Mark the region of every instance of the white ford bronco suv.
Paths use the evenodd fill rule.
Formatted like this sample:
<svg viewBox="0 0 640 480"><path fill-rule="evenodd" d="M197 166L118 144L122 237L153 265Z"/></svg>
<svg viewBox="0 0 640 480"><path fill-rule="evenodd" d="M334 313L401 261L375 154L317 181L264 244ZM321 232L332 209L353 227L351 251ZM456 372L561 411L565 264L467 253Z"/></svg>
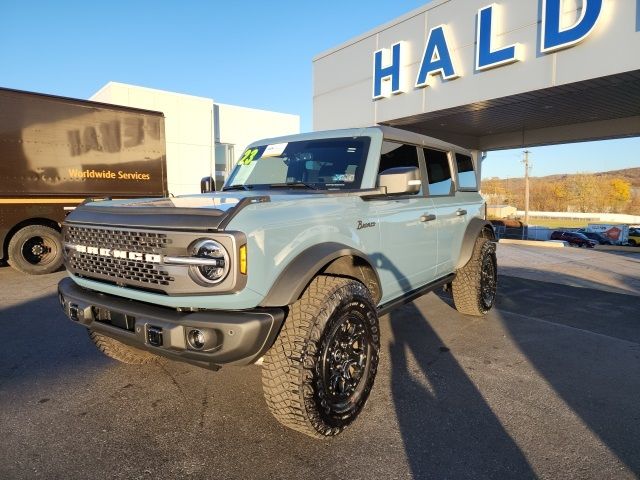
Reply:
<svg viewBox="0 0 640 480"><path fill-rule="evenodd" d="M263 390L269 410L284 425L317 438L338 434L360 414L373 386L378 365L380 344L379 316L436 288L450 289L456 309L465 314L484 315L492 306L496 295L497 273L494 231L485 218L485 205L478 191L477 158L469 151L428 137L391 128L377 127L319 132L259 141L248 147L220 191L165 199L96 201L80 206L67 217L63 227L65 263L70 275L59 283L59 299L68 318L88 328L90 338L103 353L122 362L140 364L156 360L161 356L215 370L224 364L247 365L262 361Z"/></svg>

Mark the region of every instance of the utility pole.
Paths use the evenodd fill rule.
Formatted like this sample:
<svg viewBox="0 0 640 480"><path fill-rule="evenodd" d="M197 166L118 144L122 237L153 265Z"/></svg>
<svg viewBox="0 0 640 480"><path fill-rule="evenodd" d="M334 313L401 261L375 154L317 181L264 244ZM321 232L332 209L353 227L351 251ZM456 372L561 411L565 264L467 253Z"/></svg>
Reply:
<svg viewBox="0 0 640 480"><path fill-rule="evenodd" d="M529 219L529 176L530 170L529 155L530 151L526 149L523 153L523 158L522 162L524 166L525 170L525 174L524 178L525 182L525 212L524 223L528 225Z"/></svg>

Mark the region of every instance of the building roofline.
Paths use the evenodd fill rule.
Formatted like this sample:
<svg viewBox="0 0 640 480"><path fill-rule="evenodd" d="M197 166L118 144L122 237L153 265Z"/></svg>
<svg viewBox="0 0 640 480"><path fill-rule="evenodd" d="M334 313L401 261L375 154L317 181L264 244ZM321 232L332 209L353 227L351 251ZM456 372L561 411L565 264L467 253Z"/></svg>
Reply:
<svg viewBox="0 0 640 480"><path fill-rule="evenodd" d="M227 107L252 111L259 112L269 113L281 115L294 117L300 120L300 114L295 114L275 111L257 108L249 107L218 102L214 102L214 105L217 106Z"/></svg>
<svg viewBox="0 0 640 480"><path fill-rule="evenodd" d="M208 102L215 103L213 99L211 98L176 92L143 86L114 81L109 81L91 96L93 97L97 95L112 86L119 86L127 88L133 88L150 92L169 94L186 97L192 99L202 100Z"/></svg>
<svg viewBox="0 0 640 480"><path fill-rule="evenodd" d="M35 96L52 100L75 103L85 106L90 106L108 109L121 110L140 113L144 113L164 116L164 113L156 110L147 109L122 105L87 99L83 99L58 95L39 92L35 92L23 90L4 87L0 87L0 92L7 92Z"/></svg>
<svg viewBox="0 0 640 480"><path fill-rule="evenodd" d="M314 57L312 61L313 63L325 57L351 46L368 38L378 34L383 31L391 28L397 25L453 0L432 0L424 5L377 27L332 48L322 52Z"/></svg>

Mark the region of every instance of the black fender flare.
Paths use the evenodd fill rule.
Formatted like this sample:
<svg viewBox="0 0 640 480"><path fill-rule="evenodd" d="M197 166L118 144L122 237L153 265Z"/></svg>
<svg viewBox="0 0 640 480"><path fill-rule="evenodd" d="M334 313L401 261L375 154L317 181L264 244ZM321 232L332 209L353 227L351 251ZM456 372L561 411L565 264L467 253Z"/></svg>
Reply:
<svg viewBox="0 0 640 480"><path fill-rule="evenodd" d="M479 237L485 237L492 241L496 241L496 237L494 229L491 223L486 220L480 218L474 217L468 224L464 234L460 252L456 266L455 265L456 270L461 268L468 263L471 258L476 240Z"/></svg>
<svg viewBox="0 0 640 480"><path fill-rule="evenodd" d="M361 271L366 270L367 274L363 273L364 278L359 275L351 275L347 273L343 275L360 278L372 291L376 303L381 297L381 283L377 272L367 255L358 250L337 242L327 242L312 246L302 252L285 267L271 287L260 305L263 307L291 305L300 298L305 289L317 274L325 272L326 268L336 260L345 257L353 257L354 260L351 271ZM334 271L330 270L326 273L340 275L345 271Z"/></svg>

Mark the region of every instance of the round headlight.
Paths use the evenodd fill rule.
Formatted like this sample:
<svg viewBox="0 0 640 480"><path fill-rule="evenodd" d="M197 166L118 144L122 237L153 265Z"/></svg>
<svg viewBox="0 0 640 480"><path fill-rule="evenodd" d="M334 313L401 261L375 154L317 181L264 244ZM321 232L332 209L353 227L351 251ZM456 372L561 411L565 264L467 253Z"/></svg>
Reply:
<svg viewBox="0 0 640 480"><path fill-rule="evenodd" d="M219 242L209 239L201 239L194 243L191 249L192 256L202 259L202 263L193 265L192 269L197 279L205 284L210 285L216 284L225 279L230 269L229 255L225 248Z"/></svg>

